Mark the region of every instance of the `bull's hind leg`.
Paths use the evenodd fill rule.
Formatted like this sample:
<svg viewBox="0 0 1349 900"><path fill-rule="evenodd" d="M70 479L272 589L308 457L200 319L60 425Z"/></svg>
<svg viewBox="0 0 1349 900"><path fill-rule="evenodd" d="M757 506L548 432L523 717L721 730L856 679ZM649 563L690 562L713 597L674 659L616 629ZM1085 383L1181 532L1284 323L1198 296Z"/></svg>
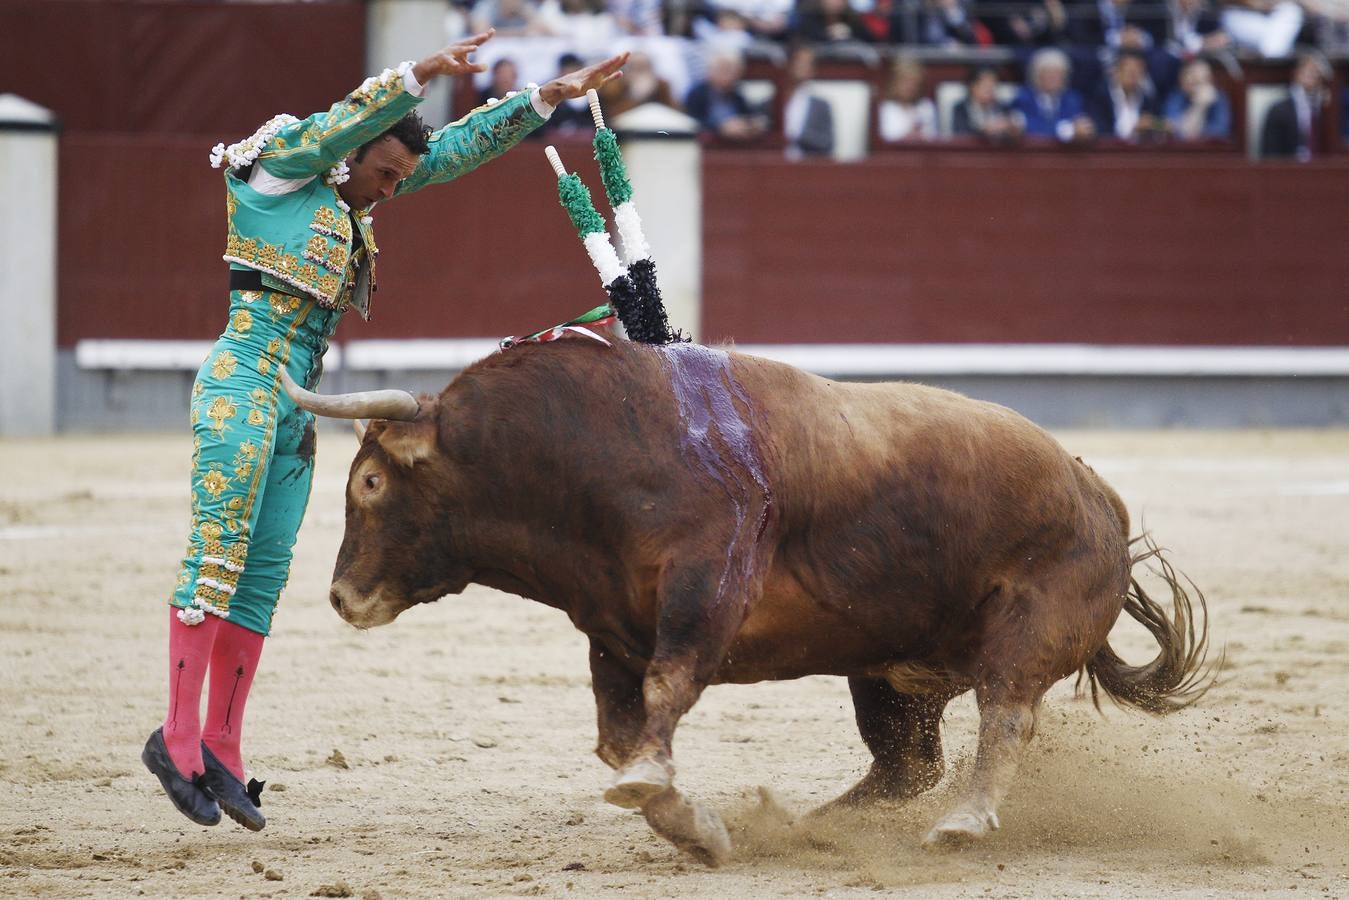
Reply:
<svg viewBox="0 0 1349 900"><path fill-rule="evenodd" d="M874 758L870 770L856 785L818 811L885 800L895 801L909 799L934 787L944 774L940 727L942 714L949 701L959 693L959 689L944 689L937 693L902 694L883 679L852 677L849 681L859 732Z"/></svg>
<svg viewBox="0 0 1349 900"><path fill-rule="evenodd" d="M1018 685L1005 683L991 684L985 683L975 688L981 717L977 755L970 781L960 801L939 820L925 838L924 844L930 846L958 844L983 837L1000 826L997 810L1009 788L1034 729L1042 687L1032 692Z"/></svg>

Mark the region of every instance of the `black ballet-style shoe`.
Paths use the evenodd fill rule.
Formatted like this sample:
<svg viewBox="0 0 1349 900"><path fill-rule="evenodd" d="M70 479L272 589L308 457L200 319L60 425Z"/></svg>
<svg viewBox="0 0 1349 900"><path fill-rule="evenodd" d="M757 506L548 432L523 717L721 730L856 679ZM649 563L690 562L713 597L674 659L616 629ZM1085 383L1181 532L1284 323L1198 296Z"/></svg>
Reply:
<svg viewBox="0 0 1349 900"><path fill-rule="evenodd" d="M266 820L261 810L261 793L265 783L251 778L246 786L219 760L203 741L202 750L205 772L201 780L206 791L218 801L220 807L233 820L252 831L261 831L265 826Z"/></svg>
<svg viewBox="0 0 1349 900"><path fill-rule="evenodd" d="M193 822L205 826L214 826L221 821L221 809L217 803L203 788L202 775L194 773L192 779L186 778L178 771L169 754L165 745L161 727L155 730L146 742L141 758L147 769L158 778L164 790L176 808Z"/></svg>

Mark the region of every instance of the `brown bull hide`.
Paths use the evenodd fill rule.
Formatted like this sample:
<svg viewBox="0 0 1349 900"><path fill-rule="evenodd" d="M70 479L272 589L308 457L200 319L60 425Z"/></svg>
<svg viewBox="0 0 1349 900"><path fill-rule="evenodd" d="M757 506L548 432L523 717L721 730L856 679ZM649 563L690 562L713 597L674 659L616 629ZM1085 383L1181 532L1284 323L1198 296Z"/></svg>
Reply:
<svg viewBox="0 0 1349 900"><path fill-rule="evenodd" d="M711 865L727 857L730 842L714 813L684 799L672 785L671 739L676 724L708 684L830 674L848 677L863 739L876 758L871 771L837 803L912 796L934 785L944 772L938 726L947 701L974 689L983 721L970 788L928 835L933 844L979 837L998 826L997 812L1048 686L1079 670L1116 700L1156 713L1186 705L1207 687L1202 663L1206 636L1176 575L1165 569L1176 596L1171 617L1131 582L1127 515L1116 493L1039 428L1006 408L914 384L837 384L767 360L695 346L600 345L565 341L498 353L461 374L415 421L372 425L354 462L348 489L347 529L334 576L333 603L347 620L363 628L392 621L402 610L478 582L560 607L588 637L602 760L618 770L607 800L642 810L655 830ZM1123 608L1147 626L1163 650L1153 664L1130 668L1111 652L1105 638Z"/></svg>

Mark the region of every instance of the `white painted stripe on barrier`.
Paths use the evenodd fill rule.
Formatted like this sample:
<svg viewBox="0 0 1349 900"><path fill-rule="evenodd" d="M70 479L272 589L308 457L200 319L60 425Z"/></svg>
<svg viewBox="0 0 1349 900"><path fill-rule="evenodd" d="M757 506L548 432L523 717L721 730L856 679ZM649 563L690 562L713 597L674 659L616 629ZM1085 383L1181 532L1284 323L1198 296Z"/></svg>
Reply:
<svg viewBox="0 0 1349 900"><path fill-rule="evenodd" d="M1103 346L1067 344L822 344L744 345L736 346L738 351L781 361L816 373L844 376L941 375L1076 376L1349 376L1349 348Z"/></svg>
<svg viewBox="0 0 1349 900"><path fill-rule="evenodd" d="M777 360L820 374L848 377L940 376L1080 376L1349 377L1349 347L1228 347L1112 346L1069 344L741 344L734 348L740 352ZM496 338L463 338L455 339L360 340L329 348L324 369L366 371L460 370L498 350ZM213 344L205 341L84 340L76 344L76 362L81 368L135 370L197 369Z"/></svg>
<svg viewBox="0 0 1349 900"><path fill-rule="evenodd" d="M350 370L385 371L432 370L462 369L498 350L498 340L491 338L464 338L456 339L359 340L347 342L344 347L346 367Z"/></svg>
<svg viewBox="0 0 1349 900"><path fill-rule="evenodd" d="M76 365L82 369L140 370L197 370L215 345L213 341L162 340L84 339L77 342L75 348ZM343 355L340 346L330 345L324 356L324 371L335 371L341 367Z"/></svg>
<svg viewBox="0 0 1349 900"><path fill-rule="evenodd" d="M1099 346L1064 344L742 344L735 347L738 351L788 363L810 371L837 376L1000 375L1213 376L1349 376L1349 348ZM348 370L461 369L496 350L493 339L401 340L350 342L345 346Z"/></svg>

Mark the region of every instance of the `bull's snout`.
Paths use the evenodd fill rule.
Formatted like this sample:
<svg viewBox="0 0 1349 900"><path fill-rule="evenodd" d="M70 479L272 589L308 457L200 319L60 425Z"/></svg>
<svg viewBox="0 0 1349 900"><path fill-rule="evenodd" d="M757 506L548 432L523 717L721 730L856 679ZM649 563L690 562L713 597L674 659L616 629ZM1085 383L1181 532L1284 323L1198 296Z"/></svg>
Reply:
<svg viewBox="0 0 1349 900"><path fill-rule="evenodd" d="M378 588L368 593L359 590L345 580L338 580L331 584L329 599L334 610L348 623L362 629L379 626L391 622L403 608L384 601Z"/></svg>

